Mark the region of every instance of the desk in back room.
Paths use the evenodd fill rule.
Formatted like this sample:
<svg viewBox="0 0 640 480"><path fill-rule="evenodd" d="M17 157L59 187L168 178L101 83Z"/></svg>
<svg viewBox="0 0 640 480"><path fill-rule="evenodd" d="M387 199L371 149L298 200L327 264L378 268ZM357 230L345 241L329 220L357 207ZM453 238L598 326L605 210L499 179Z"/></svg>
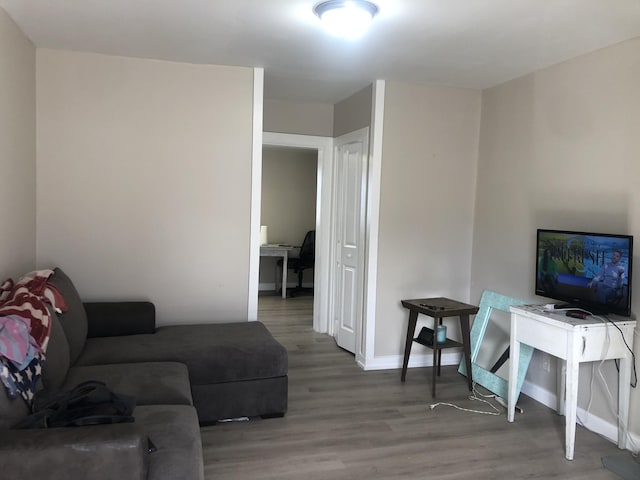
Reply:
<svg viewBox="0 0 640 480"><path fill-rule="evenodd" d="M289 245L268 244L260 246L260 257L282 257L283 261L282 268L282 281L281 285L282 289L282 299L286 298L287 292L286 286L287 284L288 258L289 252L295 248ZM277 284L276 289L277 291Z"/></svg>

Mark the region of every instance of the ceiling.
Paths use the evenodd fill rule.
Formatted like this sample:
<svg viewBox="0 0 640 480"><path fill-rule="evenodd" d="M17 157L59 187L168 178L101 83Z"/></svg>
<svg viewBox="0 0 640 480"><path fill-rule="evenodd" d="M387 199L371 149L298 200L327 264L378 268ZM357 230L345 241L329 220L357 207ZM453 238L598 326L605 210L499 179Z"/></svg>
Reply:
<svg viewBox="0 0 640 480"><path fill-rule="evenodd" d="M640 0L374 0L381 10L366 35L355 42L327 36L312 12L315 0L1 0L0 5L37 47L82 51L192 63L265 67L265 98L311 102L336 103L378 79L474 88L486 88L585 53L640 36Z"/></svg>

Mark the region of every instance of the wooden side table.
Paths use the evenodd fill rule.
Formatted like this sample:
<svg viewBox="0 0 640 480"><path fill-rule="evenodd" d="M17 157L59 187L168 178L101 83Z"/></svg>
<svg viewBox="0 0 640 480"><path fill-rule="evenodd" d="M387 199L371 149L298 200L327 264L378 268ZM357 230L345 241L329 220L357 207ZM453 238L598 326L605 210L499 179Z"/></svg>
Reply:
<svg viewBox="0 0 640 480"><path fill-rule="evenodd" d="M470 326L469 315L477 314L479 307L463 303L443 297L418 299L401 300L402 305L410 311L409 316L401 377L401 381L405 382L408 363L413 341L433 349L432 397L436 396L436 368L438 377L440 372L441 353L442 349L462 346L467 369L468 390L472 390L472 378L470 336ZM442 325L442 318L458 316L460 321L462 337L462 344L448 338L444 343L440 344L434 341L430 343L414 337L418 314L423 314L434 318L434 338L437 324Z"/></svg>

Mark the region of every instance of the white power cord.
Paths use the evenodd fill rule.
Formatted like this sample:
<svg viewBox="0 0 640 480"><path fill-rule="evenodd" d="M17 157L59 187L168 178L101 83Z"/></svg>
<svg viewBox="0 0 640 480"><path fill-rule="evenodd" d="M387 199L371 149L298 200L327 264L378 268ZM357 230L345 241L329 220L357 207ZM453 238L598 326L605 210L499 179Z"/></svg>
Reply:
<svg viewBox="0 0 640 480"><path fill-rule="evenodd" d="M490 406L493 411L484 411L464 408L454 404L445 402L438 402L430 405L428 409L433 410L440 405L451 407L463 411L480 414L491 415L497 416L502 414L503 412L485 398L494 398L499 404L498 398L495 394L485 395L482 394L477 391L475 382L472 383L472 394L468 398L473 401L479 401Z"/></svg>

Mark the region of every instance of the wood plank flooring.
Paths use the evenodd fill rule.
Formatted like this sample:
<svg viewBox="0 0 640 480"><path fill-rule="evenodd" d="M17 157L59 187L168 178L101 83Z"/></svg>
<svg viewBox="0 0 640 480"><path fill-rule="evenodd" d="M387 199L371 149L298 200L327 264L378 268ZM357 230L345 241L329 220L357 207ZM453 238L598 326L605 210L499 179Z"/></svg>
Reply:
<svg viewBox="0 0 640 480"><path fill-rule="evenodd" d="M312 297L282 299L275 297L259 297L259 318L289 351L289 410L284 418L220 424L202 428L206 479L277 479L281 480L362 479L570 479L591 480L620 478L602 467L601 456L624 455L615 445L577 426L575 461L564 460L564 418L523 394L520 403L526 413L517 415L515 424L507 424L505 411L499 416L481 415L440 406L431 411L430 368L409 369L405 384L400 382L400 370L363 372L355 363L353 356L337 347L333 338L312 332ZM455 366L444 367L437 388L437 401L448 402L470 409L489 410L486 405L469 400L465 378L459 375Z"/></svg>

